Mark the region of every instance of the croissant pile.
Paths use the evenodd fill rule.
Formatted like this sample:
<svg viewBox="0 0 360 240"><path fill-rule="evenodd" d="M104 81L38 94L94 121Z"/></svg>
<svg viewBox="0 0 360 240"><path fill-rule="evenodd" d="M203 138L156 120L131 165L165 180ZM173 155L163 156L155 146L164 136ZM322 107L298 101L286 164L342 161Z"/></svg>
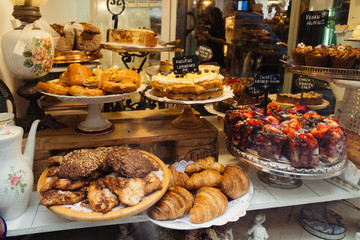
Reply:
<svg viewBox="0 0 360 240"><path fill-rule="evenodd" d="M107 213L121 204L125 206L134 206L139 203L147 196L163 187L161 166L158 162L146 154L135 149L125 146L114 146L110 147L101 147L94 149L78 149L62 155L54 156L46 160L46 164L50 167L47 173L47 179L45 183L40 184L38 190L41 195L40 204L47 206L80 204L83 208L89 208L95 212L103 213Z"/></svg>
<svg viewBox="0 0 360 240"><path fill-rule="evenodd" d="M246 194L249 190L250 182L246 172L239 166L235 164L229 164L225 166L215 161L213 157L206 158L197 160L195 163L187 165L184 172L179 172L172 164L168 168L170 175L170 179L168 191L164 195L148 212L150 218L157 220L169 220L183 217L188 214L191 222L197 224L209 221L223 214L227 208L229 199L236 199Z"/></svg>
<svg viewBox="0 0 360 240"><path fill-rule="evenodd" d="M60 75L58 82L49 81L45 82L41 81L37 83L37 89L40 91L52 94L59 95L84 96L90 97L93 96L102 96L112 94L120 94L134 92L141 86L141 76L135 71L128 69L109 68L105 70L97 69L92 70L86 66L76 63L69 65L66 71Z"/></svg>

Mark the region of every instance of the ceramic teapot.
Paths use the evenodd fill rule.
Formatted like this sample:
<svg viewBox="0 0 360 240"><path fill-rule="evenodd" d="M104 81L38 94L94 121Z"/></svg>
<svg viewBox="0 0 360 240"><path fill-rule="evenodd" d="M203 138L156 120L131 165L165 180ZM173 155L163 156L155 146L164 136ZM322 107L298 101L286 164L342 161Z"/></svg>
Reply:
<svg viewBox="0 0 360 240"><path fill-rule="evenodd" d="M31 128L29 132L24 152L22 155L22 139L24 131L21 127L15 126L7 126L6 124L0 125L0 164L1 166L0 171L0 215L7 221L15 218L19 216L24 212L28 205L33 188L34 177L32 173L34 152L35 138L37 126L40 120L35 120L32 124Z"/></svg>

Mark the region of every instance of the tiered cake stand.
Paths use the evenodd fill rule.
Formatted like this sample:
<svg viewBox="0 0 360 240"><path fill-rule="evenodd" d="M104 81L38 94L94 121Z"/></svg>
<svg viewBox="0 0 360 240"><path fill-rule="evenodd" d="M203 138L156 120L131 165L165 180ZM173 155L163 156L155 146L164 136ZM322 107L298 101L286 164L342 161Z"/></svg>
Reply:
<svg viewBox="0 0 360 240"><path fill-rule="evenodd" d="M145 96L153 100L166 103L174 104L185 105L183 110L181 114L177 118L172 121L173 126L178 128L189 129L194 129L202 127L204 124L201 118L196 117L193 113L191 105L195 105L208 104L218 102L233 97L233 93L232 89L228 86L224 86L224 91L222 96L210 99L204 100L189 101L175 100L164 97L158 97L153 94L152 89L150 89L145 92Z"/></svg>

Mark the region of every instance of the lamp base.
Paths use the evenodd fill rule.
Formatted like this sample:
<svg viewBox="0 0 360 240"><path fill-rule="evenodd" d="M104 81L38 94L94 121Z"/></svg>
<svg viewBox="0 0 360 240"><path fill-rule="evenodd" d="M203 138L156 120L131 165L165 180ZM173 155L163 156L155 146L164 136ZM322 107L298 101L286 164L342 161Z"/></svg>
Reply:
<svg viewBox="0 0 360 240"><path fill-rule="evenodd" d="M51 115L46 115L43 111L38 104L38 100L44 95L37 91L36 85L38 81L25 81L23 86L19 87L17 91L16 91L18 95L24 98L29 101L29 105L24 118L16 120L16 124L24 129L25 132L29 131L32 124L34 120L39 119L41 120L38 126L39 130L48 128L55 129L65 128L67 124L60 123L55 120Z"/></svg>

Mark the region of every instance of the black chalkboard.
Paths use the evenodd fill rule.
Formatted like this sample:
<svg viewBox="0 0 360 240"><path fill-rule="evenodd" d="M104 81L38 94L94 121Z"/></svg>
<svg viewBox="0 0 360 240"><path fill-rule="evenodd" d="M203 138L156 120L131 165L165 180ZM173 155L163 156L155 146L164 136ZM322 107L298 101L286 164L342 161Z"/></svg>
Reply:
<svg viewBox="0 0 360 240"><path fill-rule="evenodd" d="M325 10L321 11L309 11L304 13L305 24L307 27L314 26L327 26L328 22L329 11L328 10Z"/></svg>
<svg viewBox="0 0 360 240"><path fill-rule="evenodd" d="M277 92L280 86L281 81L280 78L280 74L255 74L254 77L254 85L256 88L261 90L264 91L272 93Z"/></svg>
<svg viewBox="0 0 360 240"><path fill-rule="evenodd" d="M213 53L210 47L209 47L205 45L200 45L195 51L195 55L197 55L200 60L203 61L208 61L213 57Z"/></svg>
<svg viewBox="0 0 360 240"><path fill-rule="evenodd" d="M247 84L245 88L245 93L251 96L256 97L263 95L265 93L261 90L263 89L258 89L254 84L254 82Z"/></svg>
<svg viewBox="0 0 360 240"><path fill-rule="evenodd" d="M196 55L191 55L193 56L175 57L173 59L174 73L177 74L184 74L192 72L198 72L198 65L199 67L198 61L199 63L198 58Z"/></svg>
<svg viewBox="0 0 360 240"><path fill-rule="evenodd" d="M315 81L311 78L307 76L301 76L297 78L295 82L297 87L298 87L302 90L312 90L315 86Z"/></svg>

